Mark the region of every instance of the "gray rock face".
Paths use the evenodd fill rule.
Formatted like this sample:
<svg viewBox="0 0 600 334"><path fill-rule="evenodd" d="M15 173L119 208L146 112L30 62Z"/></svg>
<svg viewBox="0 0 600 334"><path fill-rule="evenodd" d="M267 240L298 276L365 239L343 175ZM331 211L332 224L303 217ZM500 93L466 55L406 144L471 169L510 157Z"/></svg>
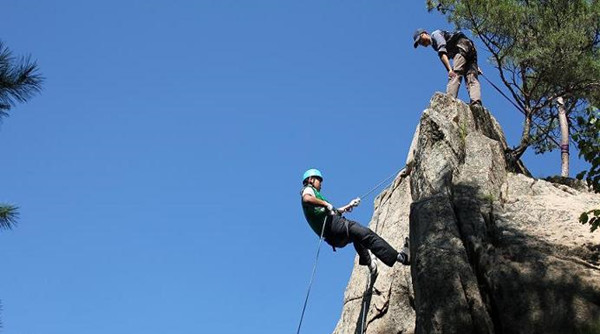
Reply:
<svg viewBox="0 0 600 334"><path fill-rule="evenodd" d="M357 260L345 294L343 312L333 334L380 333L496 333L600 333L600 233L590 233L588 227L577 223L580 212L600 207L600 196L589 192L583 187L575 188L508 172L523 167L507 166L504 154L507 144L501 128L486 110L471 110L467 105L444 94L436 94L422 116L410 149L405 172L398 176L392 185L376 198L374 215L369 226L400 250L405 236L410 235L412 266L405 267L398 264L391 268L379 264L380 274L374 282L369 282L368 268L358 266Z"/></svg>

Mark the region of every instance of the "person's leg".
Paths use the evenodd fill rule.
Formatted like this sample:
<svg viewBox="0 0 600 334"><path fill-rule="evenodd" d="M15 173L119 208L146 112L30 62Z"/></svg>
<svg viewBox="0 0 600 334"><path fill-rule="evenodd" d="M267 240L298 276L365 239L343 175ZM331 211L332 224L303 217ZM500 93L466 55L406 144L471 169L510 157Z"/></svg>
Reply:
<svg viewBox="0 0 600 334"><path fill-rule="evenodd" d="M359 257L359 265L368 265L371 263L371 259L370 254L367 248L363 246L360 242L356 241L353 241L353 244L356 251Z"/></svg>
<svg viewBox="0 0 600 334"><path fill-rule="evenodd" d="M466 59L458 52L453 59L453 70L457 75L454 77L449 79L447 86L447 94L448 94L456 98L457 97L459 88L462 80L462 76L464 75L465 71Z"/></svg>
<svg viewBox="0 0 600 334"><path fill-rule="evenodd" d="M481 92L480 83L478 79L478 71L477 56L471 61L469 63L467 67L467 73L465 77L467 88L470 98L472 104L481 104Z"/></svg>
<svg viewBox="0 0 600 334"><path fill-rule="evenodd" d="M458 41L458 46L461 51L460 55L464 60L465 62L462 69L462 73L465 77L466 85L469 95L471 104L481 104L481 95L480 84L478 78L479 70L477 56L477 51L472 41L465 38Z"/></svg>
<svg viewBox="0 0 600 334"><path fill-rule="evenodd" d="M370 258L367 249L371 251L375 256L388 266L392 266L398 259L398 252L388 243L382 238L370 229L363 226L356 222L347 220L350 240L353 242L359 256L359 263L365 265L370 264Z"/></svg>

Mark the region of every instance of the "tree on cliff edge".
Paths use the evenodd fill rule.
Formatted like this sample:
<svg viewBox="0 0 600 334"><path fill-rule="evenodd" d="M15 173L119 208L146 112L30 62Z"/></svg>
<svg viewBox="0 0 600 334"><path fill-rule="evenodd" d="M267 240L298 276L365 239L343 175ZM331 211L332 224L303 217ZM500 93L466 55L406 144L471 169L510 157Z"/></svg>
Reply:
<svg viewBox="0 0 600 334"><path fill-rule="evenodd" d="M574 136L576 142L579 150L579 155L591 164L591 168L587 171L580 173L577 177L581 179L585 179L592 187L596 192L600 192L600 111L595 107L591 107L586 110L586 117L578 117L576 121L578 126L583 130L578 131ZM600 209L596 209L581 214L580 218L580 222L584 224L590 224L592 232L600 227ZM600 102L600 98L596 101Z"/></svg>
<svg viewBox="0 0 600 334"><path fill-rule="evenodd" d="M532 145L538 154L561 147L563 153L563 175L568 173L568 166L565 174L565 158L568 164L568 131L586 131L586 122L575 124L573 120L583 118L587 120L592 95L600 89L600 0L498 0L494 1L474 0L427 0L428 9L441 11L457 29L469 31L480 40L491 55L490 59L512 100L524 115L523 130L519 144L510 151L510 157L516 160Z"/></svg>
<svg viewBox="0 0 600 334"><path fill-rule="evenodd" d="M18 103L23 103L27 101L34 95L40 92L43 79L39 73L37 64L28 57L15 58L10 50L0 41L0 118L8 116L8 112ZM17 207L13 205L5 204L0 203L0 229L11 229L15 224L18 216Z"/></svg>

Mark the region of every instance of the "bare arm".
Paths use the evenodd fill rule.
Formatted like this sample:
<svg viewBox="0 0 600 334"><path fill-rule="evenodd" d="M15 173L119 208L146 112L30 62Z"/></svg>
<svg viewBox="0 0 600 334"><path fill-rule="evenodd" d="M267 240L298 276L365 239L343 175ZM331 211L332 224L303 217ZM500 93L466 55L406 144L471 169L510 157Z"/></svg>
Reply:
<svg viewBox="0 0 600 334"><path fill-rule="evenodd" d="M314 196L308 194L304 194L302 197L303 202L319 206L328 207L326 206L331 205L327 202L319 199Z"/></svg>
<svg viewBox="0 0 600 334"><path fill-rule="evenodd" d="M353 205L349 204L346 205L342 207L336 209L338 210L338 211L342 213L345 212L351 212L353 208Z"/></svg>
<svg viewBox="0 0 600 334"><path fill-rule="evenodd" d="M451 67L449 59L446 53L440 53L439 56L442 63L448 72L449 73L449 77L452 77L456 75Z"/></svg>
<svg viewBox="0 0 600 334"><path fill-rule="evenodd" d="M309 194L305 194L302 198L303 202L315 205L320 206L326 207L331 204L325 201L319 199ZM354 206L355 206L351 201L350 203L346 205L336 209L338 212L342 213L347 212L351 212Z"/></svg>
<svg viewBox="0 0 600 334"><path fill-rule="evenodd" d="M342 213L345 212L350 212L352 211L354 207L358 206L360 202L360 198L357 197L351 201L346 205L338 209L338 211Z"/></svg>

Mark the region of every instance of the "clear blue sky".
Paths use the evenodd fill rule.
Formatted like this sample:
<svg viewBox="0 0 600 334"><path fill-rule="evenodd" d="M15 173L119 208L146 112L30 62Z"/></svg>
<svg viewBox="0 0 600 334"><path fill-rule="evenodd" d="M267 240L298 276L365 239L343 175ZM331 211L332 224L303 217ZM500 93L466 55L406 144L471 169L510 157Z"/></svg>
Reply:
<svg viewBox="0 0 600 334"><path fill-rule="evenodd" d="M419 117L434 92L445 90L446 73L432 49L413 49L411 37L415 28L450 28L443 17L425 11L425 1L260 0L164 1L153 0L57 1L4 0L0 39L16 53L36 58L46 80L43 93L26 104L17 106L0 126L2 150L0 202L17 203L21 213L18 229L0 232L0 296L2 307L3 334L88 334L295 333L314 258L317 238L304 221L299 204L300 178L305 169L318 166L325 174L324 193L338 206L363 193L402 166ZM352 246L334 253L323 246L316 280L303 326L303 333L331 333L340 315L343 295L353 264L354 251ZM522 117L483 81L483 100L504 127L511 145L518 142ZM525 162L538 177L560 173L558 151L539 159L529 152ZM349 217L367 225L372 213L372 196ZM497 78L480 47L481 66L490 77ZM574 173L585 167L573 160ZM463 86L459 97L467 98Z"/></svg>

